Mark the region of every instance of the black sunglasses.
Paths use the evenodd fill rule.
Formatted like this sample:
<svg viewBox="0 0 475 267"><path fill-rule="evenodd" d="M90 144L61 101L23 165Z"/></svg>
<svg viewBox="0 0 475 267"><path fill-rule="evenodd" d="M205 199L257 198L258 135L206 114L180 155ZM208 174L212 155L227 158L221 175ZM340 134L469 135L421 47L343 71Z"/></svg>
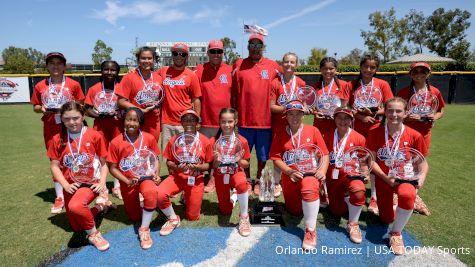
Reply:
<svg viewBox="0 0 475 267"><path fill-rule="evenodd" d="M179 52L173 51L172 54L173 56L177 56L186 57L188 56L188 53L183 52Z"/></svg>
<svg viewBox="0 0 475 267"><path fill-rule="evenodd" d="M223 50L219 49L210 49L209 52L211 54L222 54L223 52Z"/></svg>

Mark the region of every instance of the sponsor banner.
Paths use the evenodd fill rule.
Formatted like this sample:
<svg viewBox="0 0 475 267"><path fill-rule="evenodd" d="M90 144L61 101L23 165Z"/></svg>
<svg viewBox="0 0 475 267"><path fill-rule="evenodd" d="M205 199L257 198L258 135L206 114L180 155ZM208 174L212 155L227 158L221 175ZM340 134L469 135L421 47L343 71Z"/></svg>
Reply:
<svg viewBox="0 0 475 267"><path fill-rule="evenodd" d="M29 84L28 77L8 77L0 76L0 103L11 103L26 102L30 102L29 88Z"/></svg>

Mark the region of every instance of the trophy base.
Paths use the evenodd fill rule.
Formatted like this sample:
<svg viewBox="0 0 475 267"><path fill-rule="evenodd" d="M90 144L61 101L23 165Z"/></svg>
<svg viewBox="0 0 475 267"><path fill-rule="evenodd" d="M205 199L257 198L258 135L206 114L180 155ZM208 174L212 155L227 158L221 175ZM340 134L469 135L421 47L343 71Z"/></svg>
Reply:
<svg viewBox="0 0 475 267"><path fill-rule="evenodd" d="M416 180L407 180L399 179L395 179L396 182L401 183L409 183L415 186L417 186L418 185L418 181Z"/></svg>
<svg viewBox="0 0 475 267"><path fill-rule="evenodd" d="M111 115L108 113L99 113L99 118L107 118L112 117L115 115Z"/></svg>
<svg viewBox="0 0 475 267"><path fill-rule="evenodd" d="M373 114L377 112L378 111L378 107L370 107L369 109Z"/></svg>
<svg viewBox="0 0 475 267"><path fill-rule="evenodd" d="M254 205L253 210L251 217L251 223L254 225L279 226L284 226L285 224L283 218L282 213L278 206L276 202L259 202Z"/></svg>
<svg viewBox="0 0 475 267"><path fill-rule="evenodd" d="M146 180L153 180L153 177L155 176L143 176L137 181L140 183Z"/></svg>
<svg viewBox="0 0 475 267"><path fill-rule="evenodd" d="M52 112L56 113L60 111L60 109L58 108L47 108L46 111L48 112Z"/></svg>
<svg viewBox="0 0 475 267"><path fill-rule="evenodd" d="M90 188L92 185L93 184L85 183L81 183L79 187L80 188Z"/></svg>
<svg viewBox="0 0 475 267"><path fill-rule="evenodd" d="M366 176L347 176L349 180L359 180L364 181L365 177Z"/></svg>
<svg viewBox="0 0 475 267"><path fill-rule="evenodd" d="M315 176L315 173L309 172L307 172L303 174L303 177L308 177Z"/></svg>

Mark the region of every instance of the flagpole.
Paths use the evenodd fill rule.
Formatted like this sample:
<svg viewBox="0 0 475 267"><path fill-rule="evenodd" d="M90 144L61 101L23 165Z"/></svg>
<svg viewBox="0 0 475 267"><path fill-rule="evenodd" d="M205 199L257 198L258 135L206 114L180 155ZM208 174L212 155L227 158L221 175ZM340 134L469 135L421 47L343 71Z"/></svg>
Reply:
<svg viewBox="0 0 475 267"><path fill-rule="evenodd" d="M245 34L244 29L244 20L243 20L242 35L241 50L241 58L244 58L243 52L243 48L245 37L244 39Z"/></svg>

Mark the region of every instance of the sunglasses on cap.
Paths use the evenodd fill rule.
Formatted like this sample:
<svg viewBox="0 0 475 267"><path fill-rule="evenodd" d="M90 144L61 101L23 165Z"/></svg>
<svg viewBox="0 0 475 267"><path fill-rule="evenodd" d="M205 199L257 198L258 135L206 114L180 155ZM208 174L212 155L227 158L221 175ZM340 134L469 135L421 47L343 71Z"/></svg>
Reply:
<svg viewBox="0 0 475 267"><path fill-rule="evenodd" d="M303 110L304 108L302 104L296 103L289 103L285 105L285 109L287 110L290 109L299 109Z"/></svg>
<svg viewBox="0 0 475 267"><path fill-rule="evenodd" d="M257 43L259 44L250 43L249 46L249 48L254 49L259 49L263 48L263 44Z"/></svg>
<svg viewBox="0 0 475 267"><path fill-rule="evenodd" d="M182 52L178 52L174 51L173 50L172 55L176 57L176 56L187 57L188 55L188 53Z"/></svg>
<svg viewBox="0 0 475 267"><path fill-rule="evenodd" d="M223 52L223 50L219 49L210 49L209 52L211 54L222 54Z"/></svg>

